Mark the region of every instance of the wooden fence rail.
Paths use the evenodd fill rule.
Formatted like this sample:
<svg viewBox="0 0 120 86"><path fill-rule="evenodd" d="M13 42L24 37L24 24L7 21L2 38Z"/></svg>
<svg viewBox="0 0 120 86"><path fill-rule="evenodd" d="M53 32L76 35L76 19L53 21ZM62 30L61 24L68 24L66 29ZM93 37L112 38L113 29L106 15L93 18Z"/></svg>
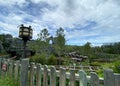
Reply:
<svg viewBox="0 0 120 86"><path fill-rule="evenodd" d="M27 59L23 59L20 61L4 60L0 58L0 76L5 75L11 75L14 79L19 80L20 86L120 86L120 74L114 74L112 70L110 69L105 69L104 72L104 76L103 78L99 78L97 74L95 72L91 72L90 76L87 76L86 72L83 71L85 70L79 70L79 72L75 73L77 72L73 69L69 70L71 71L66 71L66 69L64 68L60 68L60 70L55 70L57 69L53 66L49 67L47 65L43 65L43 67L41 64L29 63L29 60ZM7 68L4 72L3 69L3 64L7 64Z"/></svg>

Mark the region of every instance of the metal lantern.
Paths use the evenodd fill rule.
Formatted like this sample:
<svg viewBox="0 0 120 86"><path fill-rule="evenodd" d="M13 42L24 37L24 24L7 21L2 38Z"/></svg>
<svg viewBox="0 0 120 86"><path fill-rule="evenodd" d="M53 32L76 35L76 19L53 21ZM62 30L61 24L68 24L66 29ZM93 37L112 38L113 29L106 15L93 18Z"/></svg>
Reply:
<svg viewBox="0 0 120 86"><path fill-rule="evenodd" d="M32 39L33 30L32 30L31 26L27 27L22 24L19 29L19 37L22 38L23 42L23 58L26 58L26 44L28 40Z"/></svg>
<svg viewBox="0 0 120 86"><path fill-rule="evenodd" d="M28 40L32 39L33 30L32 30L31 26L27 27L22 24L19 30L19 37L22 38L22 39L27 41Z"/></svg>

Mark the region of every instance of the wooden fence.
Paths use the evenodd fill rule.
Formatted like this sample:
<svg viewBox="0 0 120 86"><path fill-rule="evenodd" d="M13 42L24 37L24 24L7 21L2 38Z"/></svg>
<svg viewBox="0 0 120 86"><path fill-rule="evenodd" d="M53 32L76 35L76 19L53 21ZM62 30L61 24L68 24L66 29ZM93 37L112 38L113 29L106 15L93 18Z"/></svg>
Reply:
<svg viewBox="0 0 120 86"><path fill-rule="evenodd" d="M5 75L9 75L20 82L20 86L120 86L120 74L114 74L112 70L110 69L105 69L104 72L104 76L103 78L99 78L97 74L95 72L91 72L90 76L86 76L88 75L83 71L85 70L78 70L80 71L76 73L75 70L71 69L70 71L66 71L66 69L64 68L60 68L60 70L55 70L57 69L53 66L49 67L47 65L43 65L36 63L29 63L29 60L27 59L22 59L21 61L5 60L0 59L0 76ZM5 71L3 71L3 64L7 64L7 70Z"/></svg>

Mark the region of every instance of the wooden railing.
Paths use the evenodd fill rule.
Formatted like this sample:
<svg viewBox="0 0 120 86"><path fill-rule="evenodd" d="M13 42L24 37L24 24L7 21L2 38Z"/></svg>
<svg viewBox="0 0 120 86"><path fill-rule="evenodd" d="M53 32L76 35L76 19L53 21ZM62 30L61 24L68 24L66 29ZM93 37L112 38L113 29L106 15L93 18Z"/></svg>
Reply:
<svg viewBox="0 0 120 86"><path fill-rule="evenodd" d="M20 86L120 86L120 74L116 74L110 69L105 69L104 72L104 76L103 78L99 78L97 74L95 72L91 72L90 76L86 76L88 75L83 71L85 70L79 70L79 72L75 72L74 68L67 72L65 68L60 68L60 70L55 70L57 69L53 66L49 67L47 65L43 65L36 63L38 64L33 63L29 63L29 60L27 59L22 59L21 61L5 60L0 59L0 76L5 75L9 75L15 79L18 80L20 80ZM7 69L3 71L3 64L7 64Z"/></svg>
<svg viewBox="0 0 120 86"><path fill-rule="evenodd" d="M104 69L102 67L98 66L81 66L83 65L77 66L73 66L61 65L54 65L57 70L59 70L61 67L66 69L67 70L73 69L77 71L79 70L83 70L87 72L95 72L99 69Z"/></svg>

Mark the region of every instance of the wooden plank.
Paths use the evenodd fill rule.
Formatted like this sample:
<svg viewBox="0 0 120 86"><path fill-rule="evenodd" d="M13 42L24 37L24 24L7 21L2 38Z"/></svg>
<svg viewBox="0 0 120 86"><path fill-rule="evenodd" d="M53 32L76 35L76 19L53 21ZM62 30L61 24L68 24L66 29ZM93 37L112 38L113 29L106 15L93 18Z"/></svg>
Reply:
<svg viewBox="0 0 120 86"><path fill-rule="evenodd" d="M35 63L30 63L30 86L34 86L34 69Z"/></svg>
<svg viewBox="0 0 120 86"><path fill-rule="evenodd" d="M15 63L14 72L14 76L15 80L18 80L19 75L18 77L19 65L19 61L16 61Z"/></svg>
<svg viewBox="0 0 120 86"><path fill-rule="evenodd" d="M70 70L70 86L75 86L75 70Z"/></svg>
<svg viewBox="0 0 120 86"><path fill-rule="evenodd" d="M2 74L2 67L1 69L2 65L2 58L0 58L0 77Z"/></svg>
<svg viewBox="0 0 120 86"><path fill-rule="evenodd" d="M79 73L79 86L87 86L87 80L86 73L82 70L80 70Z"/></svg>
<svg viewBox="0 0 120 86"><path fill-rule="evenodd" d="M96 73L92 72L91 71L91 76L90 81L92 86L99 86L99 81L100 83L98 75Z"/></svg>
<svg viewBox="0 0 120 86"><path fill-rule="evenodd" d="M21 68L20 73L20 86L28 86L28 72L29 60L27 59L22 59L21 62L21 66L20 70Z"/></svg>
<svg viewBox="0 0 120 86"><path fill-rule="evenodd" d="M48 66L46 65L44 66L43 79L43 86L48 86Z"/></svg>
<svg viewBox="0 0 120 86"><path fill-rule="evenodd" d="M115 86L115 80L113 72L111 69L105 69L104 72L104 86Z"/></svg>
<svg viewBox="0 0 120 86"><path fill-rule="evenodd" d="M50 86L56 86L56 71L55 67L51 67L50 70Z"/></svg>
<svg viewBox="0 0 120 86"><path fill-rule="evenodd" d="M13 79L14 75L14 61L12 60L10 60L10 64L9 71L10 77L12 77Z"/></svg>
<svg viewBox="0 0 120 86"><path fill-rule="evenodd" d="M38 63L36 66L37 66L36 75L36 86L41 86L41 82L42 74L41 64Z"/></svg>
<svg viewBox="0 0 120 86"><path fill-rule="evenodd" d="M10 61L9 59L6 60L7 64L7 75L11 74L9 73L10 63L9 65Z"/></svg>
<svg viewBox="0 0 120 86"><path fill-rule="evenodd" d="M59 82L59 86L66 86L66 72L64 68L60 68L60 74L59 78L60 76Z"/></svg>
<svg viewBox="0 0 120 86"><path fill-rule="evenodd" d="M120 86L120 74L116 74L114 75L115 77L115 86Z"/></svg>

